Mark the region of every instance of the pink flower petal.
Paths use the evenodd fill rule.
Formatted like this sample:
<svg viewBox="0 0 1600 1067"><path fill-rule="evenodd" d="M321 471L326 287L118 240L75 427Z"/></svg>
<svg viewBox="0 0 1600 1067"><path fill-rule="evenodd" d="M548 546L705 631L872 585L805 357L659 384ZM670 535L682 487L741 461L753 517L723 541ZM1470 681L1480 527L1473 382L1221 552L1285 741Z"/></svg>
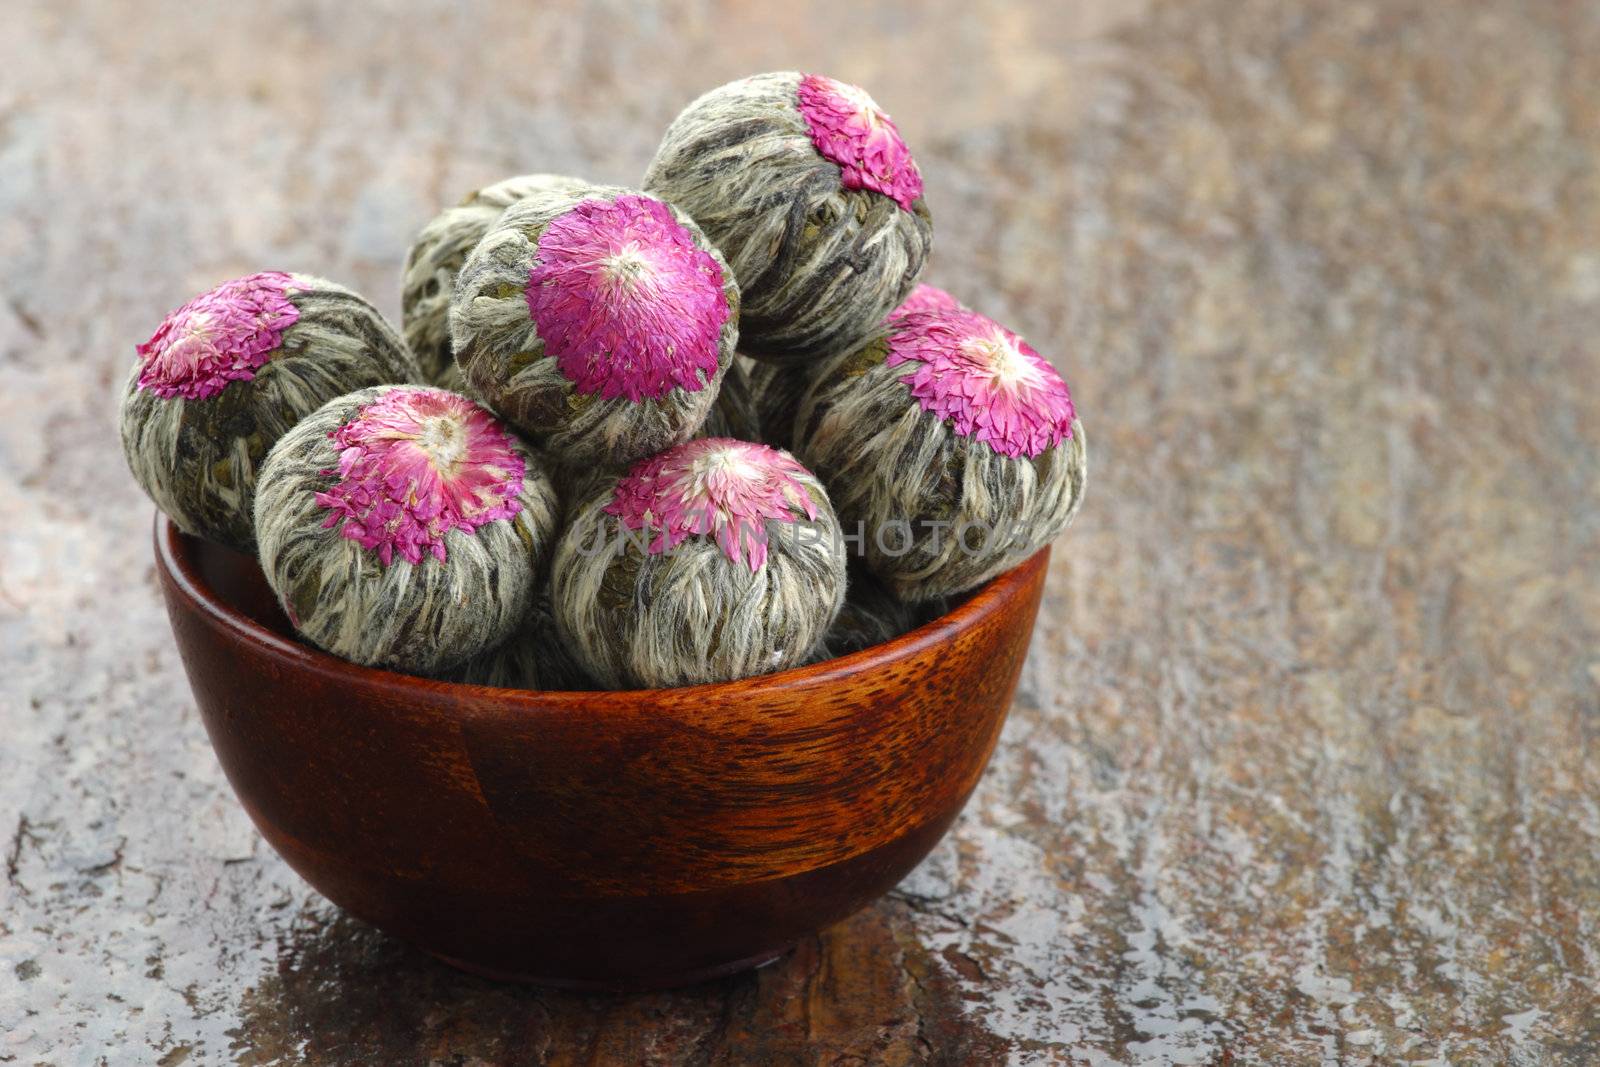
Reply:
<svg viewBox="0 0 1600 1067"><path fill-rule="evenodd" d="M677 546L690 536L712 535L729 559L758 571L767 557L767 524L773 521L793 523L804 517L814 520L818 509L800 478L809 478L809 472L788 454L764 445L727 438L707 438L688 442L636 463L619 482L605 512L618 517L628 530L661 531L648 550L655 555Z"/></svg>
<svg viewBox="0 0 1600 1067"><path fill-rule="evenodd" d="M283 331L299 319L299 311L287 296L294 283L289 274L266 271L230 281L196 297L168 315L148 341L135 347L141 366L136 387L164 398L207 399L216 395L234 381L249 380L283 343Z"/></svg>
<svg viewBox="0 0 1600 1067"><path fill-rule="evenodd" d="M987 443L999 453L1013 457L1034 456L1070 437L1075 410L1067 385L1053 367L1020 337L981 314L958 308L898 313L890 318L886 367L907 366L910 372L901 377L923 409L949 421L956 433Z"/></svg>
<svg viewBox="0 0 1600 1067"><path fill-rule="evenodd" d="M912 291L887 317L886 321L891 322L907 314L923 311L938 310L963 310L962 306L956 298L944 290L928 284L917 284Z"/></svg>
<svg viewBox="0 0 1600 1067"><path fill-rule="evenodd" d="M890 197L908 212L924 191L920 172L891 118L881 110L862 89L819 75L806 75L799 84L797 106L806 123L813 143L822 156L840 167L842 186L848 189L868 189Z"/></svg>
<svg viewBox="0 0 1600 1067"><path fill-rule="evenodd" d="M579 393L635 401L661 397L674 388L696 393L715 377L718 368L721 331L730 314L721 267L676 220L664 202L631 193L613 200L586 199L551 222L542 233L525 292L530 314L548 353Z"/></svg>
<svg viewBox="0 0 1600 1067"><path fill-rule="evenodd" d="M340 449L338 480L328 491L316 493L316 503L330 511L324 527L343 521L341 534L376 552L386 567L396 552L413 564L421 563L425 549L442 562L447 558L444 535L454 528L469 532L488 522L517 515L526 467L505 429L490 413L464 397L439 389L403 386L389 389L329 435Z"/></svg>

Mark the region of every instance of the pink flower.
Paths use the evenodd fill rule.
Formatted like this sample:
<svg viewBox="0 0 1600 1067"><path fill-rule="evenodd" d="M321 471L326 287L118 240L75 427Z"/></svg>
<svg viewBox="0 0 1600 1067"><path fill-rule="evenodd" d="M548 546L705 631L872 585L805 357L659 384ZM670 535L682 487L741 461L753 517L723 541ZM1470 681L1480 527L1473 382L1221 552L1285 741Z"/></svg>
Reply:
<svg viewBox="0 0 1600 1067"><path fill-rule="evenodd" d="M631 530L659 531L660 536L649 543L648 552L656 555L676 547L690 536L712 535L732 562L744 561L753 573L764 564L767 554L767 522L795 523L801 516L815 521L819 510L800 479L810 474L788 454L764 445L727 438L710 438L691 441L637 462L617 484L613 499L604 509Z"/></svg>
<svg viewBox="0 0 1600 1067"><path fill-rule="evenodd" d="M868 189L891 197L907 212L924 191L920 172L892 119L860 88L819 75L806 75L799 85L797 106L806 123L813 143L820 155L839 166L844 189Z"/></svg>
<svg viewBox="0 0 1600 1067"><path fill-rule="evenodd" d="M547 352L580 393L635 401L662 396L674 388L698 392L717 374L721 330L730 315L721 268L659 200L630 193L614 200L586 199L551 222L541 236L525 293L529 312Z"/></svg>
<svg viewBox="0 0 1600 1067"><path fill-rule="evenodd" d="M1020 337L984 316L964 309L909 312L890 321L888 367L907 366L911 372L901 377L923 409L949 421L958 434L973 437L1008 457L1035 456L1069 438L1076 412L1067 386L1055 369Z"/></svg>
<svg viewBox="0 0 1600 1067"><path fill-rule="evenodd" d="M453 528L470 533L489 521L513 517L520 509L525 467L506 430L490 413L462 396L439 389L403 386L389 389L328 436L341 448L337 473L340 480L327 491L316 493L316 503L330 511L323 525L330 528L343 523L341 535L375 551L387 567L396 552L413 564L420 563L425 549L441 562L446 559L445 535Z"/></svg>
<svg viewBox="0 0 1600 1067"><path fill-rule="evenodd" d="M163 398L208 399L223 391L234 380L250 380L282 344L284 330L299 319L299 310L287 299L294 280L284 272L262 272L223 283L170 313L147 342L135 347L142 364L136 386Z"/></svg>
<svg viewBox="0 0 1600 1067"><path fill-rule="evenodd" d="M936 310L954 311L964 309L959 301L945 290L926 284L917 284L912 291L886 318L886 322L891 323L904 315L916 312Z"/></svg>

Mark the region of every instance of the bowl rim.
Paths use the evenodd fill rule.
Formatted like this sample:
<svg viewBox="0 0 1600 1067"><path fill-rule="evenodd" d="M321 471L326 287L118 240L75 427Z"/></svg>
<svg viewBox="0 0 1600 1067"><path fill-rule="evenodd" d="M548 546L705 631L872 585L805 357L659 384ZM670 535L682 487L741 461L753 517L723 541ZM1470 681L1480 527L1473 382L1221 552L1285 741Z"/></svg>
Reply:
<svg viewBox="0 0 1600 1067"><path fill-rule="evenodd" d="M401 694L456 695L459 700L525 705L530 709L579 708L590 712L609 705L627 709L669 694L674 701L757 696L843 680L885 665L908 660L971 629L1013 601L1049 563L1050 545L1045 545L1027 559L978 587L948 612L886 642L812 664L726 682L703 683L690 686L618 690L527 690L438 680L358 664L278 634L223 600L200 575L190 543L202 540L182 532L172 520L156 510L153 535L157 566L166 582L209 626L257 649L289 668L315 673L331 681Z"/></svg>

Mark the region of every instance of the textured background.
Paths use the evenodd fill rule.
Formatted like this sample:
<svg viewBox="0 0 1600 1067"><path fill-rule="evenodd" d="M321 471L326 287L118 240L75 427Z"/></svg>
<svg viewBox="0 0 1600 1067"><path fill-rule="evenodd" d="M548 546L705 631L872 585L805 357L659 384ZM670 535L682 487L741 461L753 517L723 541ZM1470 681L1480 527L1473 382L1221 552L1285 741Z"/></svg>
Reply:
<svg viewBox="0 0 1600 1067"><path fill-rule="evenodd" d="M0 1063L327 1063L1591 1063L1600 1055L1600 174L1600 8L1581 3L1191 0L1183 3L771 5L639 4L92 4L10 3L0 44L0 863ZM896 116L925 168L938 239L930 278L1021 330L1067 374L1093 441L1089 502L1058 552L1023 688L990 771L953 834L894 895L762 972L670 995L593 999L491 985L452 973L331 910L261 844L222 779L192 705L153 585L146 505L126 475L111 432L115 385L161 315L202 287L253 269L311 270L357 286L392 315L407 238L438 207L505 174L541 168L634 182L665 123L697 90L776 66L820 69L867 85Z"/></svg>

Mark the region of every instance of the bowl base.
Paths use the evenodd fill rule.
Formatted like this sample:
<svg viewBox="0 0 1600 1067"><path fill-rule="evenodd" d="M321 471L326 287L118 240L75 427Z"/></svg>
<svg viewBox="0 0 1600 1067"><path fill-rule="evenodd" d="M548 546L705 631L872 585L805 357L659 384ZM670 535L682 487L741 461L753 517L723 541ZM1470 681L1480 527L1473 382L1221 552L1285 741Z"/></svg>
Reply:
<svg viewBox="0 0 1600 1067"><path fill-rule="evenodd" d="M585 979L546 976L528 972L500 970L438 953L429 952L435 959L453 968L475 976L495 981L535 985L577 992L622 993L662 990L692 985L766 966L786 955L795 946L791 944L734 961L701 968L634 979Z"/></svg>

